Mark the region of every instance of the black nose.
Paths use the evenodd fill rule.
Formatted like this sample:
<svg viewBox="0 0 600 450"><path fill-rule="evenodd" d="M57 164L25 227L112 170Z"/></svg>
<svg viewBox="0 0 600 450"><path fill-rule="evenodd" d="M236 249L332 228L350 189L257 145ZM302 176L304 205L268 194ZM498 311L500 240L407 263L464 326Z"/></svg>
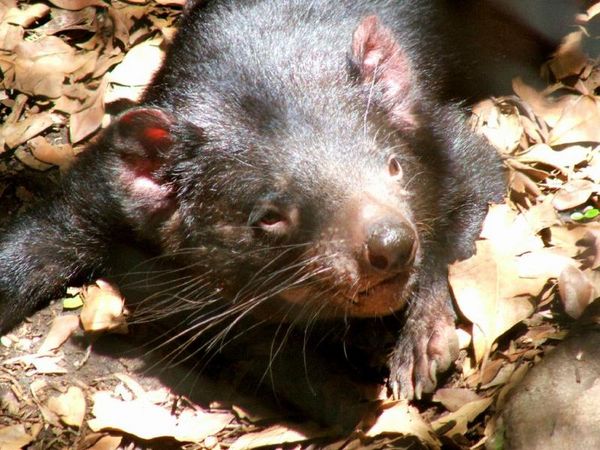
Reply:
<svg viewBox="0 0 600 450"><path fill-rule="evenodd" d="M381 271L396 272L404 270L410 267L414 261L417 248L417 241L415 232L409 224L403 221L386 221L372 224L369 229L366 245L366 257L368 262L372 267Z"/></svg>

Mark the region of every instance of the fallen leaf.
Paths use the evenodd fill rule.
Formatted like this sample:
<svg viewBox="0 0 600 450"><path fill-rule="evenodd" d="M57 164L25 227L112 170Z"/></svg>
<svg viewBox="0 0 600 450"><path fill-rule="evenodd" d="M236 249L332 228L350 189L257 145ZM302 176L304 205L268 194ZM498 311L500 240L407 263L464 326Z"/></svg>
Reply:
<svg viewBox="0 0 600 450"><path fill-rule="evenodd" d="M119 449L123 438L121 436L99 435L99 437L97 433L90 433L90 435L86 436L82 446L82 450L115 450Z"/></svg>
<svg viewBox="0 0 600 450"><path fill-rule="evenodd" d="M436 432L444 431L443 434L450 437L456 435L465 435L468 429L468 424L487 409L491 404L494 398L484 398L486 399L476 400L466 404L456 411L443 416L430 424ZM447 429L448 425L452 428Z"/></svg>
<svg viewBox="0 0 600 450"><path fill-rule="evenodd" d="M552 200L552 204L558 211L562 211L576 207L585 203L593 193L600 192L600 186L588 180L572 180L562 186L557 192Z"/></svg>
<svg viewBox="0 0 600 450"><path fill-rule="evenodd" d="M579 31L575 31L564 37L562 42L558 49L554 54L553 58L547 63L550 70L556 79L561 80L569 76L580 74L587 62L587 58L582 49L582 42L583 32Z"/></svg>
<svg viewBox="0 0 600 450"><path fill-rule="evenodd" d="M24 425L20 424L15 425L0 427L0 450L20 450L29 444L33 441L33 437L26 432Z"/></svg>
<svg viewBox="0 0 600 450"><path fill-rule="evenodd" d="M0 136L9 148L15 148L52 126L63 122L62 118L55 114L47 112L35 114L15 123L9 123L3 124L0 128Z"/></svg>
<svg viewBox="0 0 600 450"><path fill-rule="evenodd" d="M121 62L111 71L109 79L111 83L127 86L146 86L151 80L154 73L159 67L164 57L164 53L160 47L162 39L156 39L151 41L146 41L136 46L129 50Z"/></svg>
<svg viewBox="0 0 600 450"><path fill-rule="evenodd" d="M568 315L575 319L579 318L585 309L598 294L592 283L585 273L576 267L572 266L567 266L559 276L558 283L561 301Z"/></svg>
<svg viewBox="0 0 600 450"><path fill-rule="evenodd" d="M87 137L101 126L105 111L104 100L104 94L109 81L105 78L98 88L92 104L87 108L85 108L71 115L69 121L69 133L71 143L76 143Z"/></svg>
<svg viewBox="0 0 600 450"><path fill-rule="evenodd" d="M489 241L481 240L476 242L477 250L475 255L469 259L452 264L449 268L449 280L458 305L461 311L473 324L473 343L476 361L479 363L486 360L494 341L500 336L522 320L530 316L533 311L533 306L529 298L538 294L546 282L544 278L527 279L519 278L515 257L504 254L497 250L497 246Z"/></svg>
<svg viewBox="0 0 600 450"><path fill-rule="evenodd" d="M276 425L254 433L246 433L232 443L228 450L247 450L267 446L274 446L304 441L322 436L324 432L314 427L299 427L296 425L289 427L282 425Z"/></svg>
<svg viewBox="0 0 600 450"><path fill-rule="evenodd" d="M564 95L556 99L549 98L546 92L539 92L533 88L525 84L520 78L516 78L513 82L512 86L515 93L529 105L530 105L535 114L544 120L550 127L554 127L561 118L566 107L574 103L578 100L579 96L575 95Z"/></svg>
<svg viewBox="0 0 600 450"><path fill-rule="evenodd" d="M103 280L97 280L95 285L90 285L86 287L82 293L84 301L84 305L80 314L80 318L83 329L88 332L93 331L104 331L125 332L127 331L125 315L124 300L118 289L109 283Z"/></svg>
<svg viewBox="0 0 600 450"><path fill-rule="evenodd" d="M516 263L519 277L526 278L541 278L545 279L552 278L558 278L562 271L569 265L576 265L575 262L565 250L560 248L551 247L549 248L544 248L518 256L516 259Z"/></svg>
<svg viewBox="0 0 600 450"><path fill-rule="evenodd" d="M452 412L456 411L466 404L481 399L475 392L470 389L450 388L443 388L436 390L432 401L440 402L448 411Z"/></svg>
<svg viewBox="0 0 600 450"><path fill-rule="evenodd" d="M47 408L59 417L61 421L67 425L79 428L81 427L85 415L86 407L86 403L84 394L81 388L74 386L68 388L67 393L57 396L51 397L48 401Z"/></svg>
<svg viewBox="0 0 600 450"><path fill-rule="evenodd" d="M600 108L596 99L592 96L580 96L577 100L566 106L560 118L551 131L549 137L548 143L551 145L558 145L581 142L600 142L600 128L597 123L600 123Z"/></svg>
<svg viewBox="0 0 600 450"><path fill-rule="evenodd" d="M73 332L79 328L79 317L75 315L62 315L64 316L59 316L54 319L49 332L38 350L38 353L46 353L54 350L58 348L71 336Z"/></svg>
<svg viewBox="0 0 600 450"><path fill-rule="evenodd" d="M374 437L382 434L389 433L399 434L418 437L422 443L426 444L428 448L439 449L440 443L429 424L425 422L416 409L408 404L408 402L401 401L399 402L394 402L381 413L376 422L365 434L370 437Z"/></svg>
<svg viewBox="0 0 600 450"><path fill-rule="evenodd" d="M87 7L91 6L106 7L106 3L101 0L49 0L51 3L60 8L68 10L80 10Z"/></svg>
<svg viewBox="0 0 600 450"><path fill-rule="evenodd" d="M47 139L42 136L38 136L28 141L28 145L34 157L39 160L45 163L59 166L62 170L68 168L73 162L75 157L75 153L71 145L52 145Z"/></svg>
<svg viewBox="0 0 600 450"><path fill-rule="evenodd" d="M208 413L186 409L177 416L173 415L169 410L142 399L138 399L126 402L112 398L109 392L99 392L93 395L94 404L92 412L95 418L88 421L89 427L94 431L105 429L115 429L145 439L152 439L162 437L172 437L181 442L201 443L207 436L216 434L228 425L234 417L228 413Z"/></svg>
<svg viewBox="0 0 600 450"><path fill-rule="evenodd" d="M518 160L522 162L539 162L557 168L565 173L572 172L574 166L586 160L590 152L589 147L577 146L571 146L559 151L554 150L548 144L535 144L528 149L525 153L519 155Z"/></svg>
<svg viewBox="0 0 600 450"><path fill-rule="evenodd" d="M3 21L14 25L18 25L27 28L36 21L46 16L50 12L50 8L48 6L41 3L36 3L22 9L14 8L9 9L5 16L2 19Z"/></svg>

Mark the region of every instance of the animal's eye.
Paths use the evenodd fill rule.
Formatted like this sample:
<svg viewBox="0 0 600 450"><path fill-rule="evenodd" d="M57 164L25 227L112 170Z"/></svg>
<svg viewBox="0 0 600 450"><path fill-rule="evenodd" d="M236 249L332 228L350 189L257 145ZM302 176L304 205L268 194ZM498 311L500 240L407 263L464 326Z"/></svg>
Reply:
<svg viewBox="0 0 600 450"><path fill-rule="evenodd" d="M398 180L402 178L403 174L402 167L398 158L396 155L391 155L388 159L388 169L389 175L393 178L398 179Z"/></svg>
<svg viewBox="0 0 600 450"><path fill-rule="evenodd" d="M278 235L282 235L286 233L290 226L290 221L288 217L284 212L273 206L269 205L270 206L258 206L251 214L248 222L251 227L256 228L268 233Z"/></svg>

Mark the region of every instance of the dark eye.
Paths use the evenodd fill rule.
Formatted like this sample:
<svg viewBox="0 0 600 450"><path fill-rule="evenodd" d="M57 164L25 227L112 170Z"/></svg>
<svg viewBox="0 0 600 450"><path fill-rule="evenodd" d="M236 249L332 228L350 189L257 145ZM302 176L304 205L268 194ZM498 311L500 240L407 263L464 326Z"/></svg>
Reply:
<svg viewBox="0 0 600 450"><path fill-rule="evenodd" d="M398 180L402 178L403 174L402 167L398 158L396 155L391 155L388 159L388 169L389 175L393 178L398 179Z"/></svg>
<svg viewBox="0 0 600 450"><path fill-rule="evenodd" d="M277 235L282 235L286 233L290 226L290 220L286 214L275 207L270 205L268 206L258 206L251 214L248 222L251 227L259 229L265 232Z"/></svg>

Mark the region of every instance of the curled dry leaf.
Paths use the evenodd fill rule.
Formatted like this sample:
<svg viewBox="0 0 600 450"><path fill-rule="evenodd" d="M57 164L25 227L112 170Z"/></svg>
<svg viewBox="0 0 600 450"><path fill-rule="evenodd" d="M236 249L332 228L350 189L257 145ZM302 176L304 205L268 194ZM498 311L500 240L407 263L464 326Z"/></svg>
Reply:
<svg viewBox="0 0 600 450"><path fill-rule="evenodd" d="M104 331L127 332L126 320L125 319L126 311L124 307L124 300L117 288L106 281L102 280L97 280L96 284L88 286L83 292L84 305L80 315L80 320L85 331Z"/></svg>
<svg viewBox="0 0 600 450"><path fill-rule="evenodd" d="M568 315L576 319L579 318L585 309L600 292L595 288L593 284L584 272L574 266L567 266L559 276L558 283L561 300Z"/></svg>
<svg viewBox="0 0 600 450"><path fill-rule="evenodd" d="M92 413L96 417L87 423L94 432L104 429L116 429L144 439L152 439L162 437L172 437L181 442L202 442L207 436L216 434L228 425L234 417L228 413L207 413L188 409L176 416L166 409L142 399L138 399L126 402L112 398L108 392L99 392L93 395L94 404Z"/></svg>
<svg viewBox="0 0 600 450"><path fill-rule="evenodd" d="M71 145L67 144L63 145L52 145L47 139L42 136L38 136L28 141L28 145L34 157L42 162L58 166L63 170L69 167L75 159L75 153Z"/></svg>
<svg viewBox="0 0 600 450"><path fill-rule="evenodd" d="M475 126L476 130L482 133L488 139L490 143L502 153L506 154L510 154L518 147L524 131L517 108L512 105L502 104L488 99L477 104L473 109L473 117L477 119Z"/></svg>
<svg viewBox="0 0 600 450"><path fill-rule="evenodd" d="M552 205L559 211L562 211L577 207L585 203L593 193L600 191L600 186L588 180L573 180L563 185L563 186L555 195L552 201Z"/></svg>
<svg viewBox="0 0 600 450"><path fill-rule="evenodd" d="M70 426L73 426L78 428L82 425L86 409L86 403L84 394L81 388L74 386L68 388L67 393L50 398L47 405L48 409L58 416L62 422Z"/></svg>
<svg viewBox="0 0 600 450"><path fill-rule="evenodd" d="M104 94L109 81L105 78L98 88L93 101L89 107L81 110L76 113L71 115L69 121L69 127L70 141L74 144L84 139L96 130L101 126L105 111L104 98Z"/></svg>
<svg viewBox="0 0 600 450"><path fill-rule="evenodd" d="M79 317L75 315L63 315L55 318L48 334L38 350L38 353L45 353L57 349L71 336L73 332L79 328Z"/></svg>
<svg viewBox="0 0 600 450"><path fill-rule="evenodd" d="M25 142L52 126L63 121L58 115L47 112L35 114L15 123L6 123L0 127L0 138L8 147L12 149Z"/></svg>

